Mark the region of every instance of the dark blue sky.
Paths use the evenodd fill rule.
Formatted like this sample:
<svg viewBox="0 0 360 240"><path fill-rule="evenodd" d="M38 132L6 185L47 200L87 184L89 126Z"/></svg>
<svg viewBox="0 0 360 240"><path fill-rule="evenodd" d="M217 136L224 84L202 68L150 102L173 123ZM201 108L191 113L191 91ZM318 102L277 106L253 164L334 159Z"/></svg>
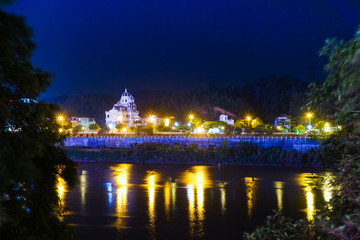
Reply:
<svg viewBox="0 0 360 240"><path fill-rule="evenodd" d="M54 73L55 77L53 84L45 95L56 95L64 93L108 92L121 94L125 87L132 90L161 89L177 90L195 87L206 82L217 82L220 87L230 83L235 85L264 76L275 74L289 74L307 82L310 77L309 66L315 66L317 76L321 76L323 65L326 59L318 58L318 52L326 38L333 37L348 39L352 37L360 20L360 1L355 0L190 0L61 0L19 0L5 10L25 16L28 24L34 29L34 40L37 46L33 59L35 65Z"/></svg>

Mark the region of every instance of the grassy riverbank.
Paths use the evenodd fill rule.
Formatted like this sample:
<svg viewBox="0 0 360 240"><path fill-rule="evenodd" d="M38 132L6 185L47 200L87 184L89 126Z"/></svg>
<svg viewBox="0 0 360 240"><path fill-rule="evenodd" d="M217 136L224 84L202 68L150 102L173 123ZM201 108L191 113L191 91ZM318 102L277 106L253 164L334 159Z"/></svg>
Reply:
<svg viewBox="0 0 360 240"><path fill-rule="evenodd" d="M299 152L295 150L285 151L278 147L262 148L253 143L241 142L230 148L225 140L221 146L211 146L208 148L199 148L193 144L186 146L159 144L161 143L151 143L135 144L130 148L94 148L96 149L69 147L65 148L68 156L75 161L104 162L150 163L173 164L210 164L233 165L248 165L271 166L281 166L304 167L319 168L330 167L329 158L325 152L318 149L312 149L304 153Z"/></svg>

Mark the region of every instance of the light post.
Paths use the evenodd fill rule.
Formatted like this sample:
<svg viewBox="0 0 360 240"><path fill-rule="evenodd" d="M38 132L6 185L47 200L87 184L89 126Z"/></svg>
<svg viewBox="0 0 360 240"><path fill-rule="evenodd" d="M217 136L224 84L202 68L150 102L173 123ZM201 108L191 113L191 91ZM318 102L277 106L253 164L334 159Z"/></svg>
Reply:
<svg viewBox="0 0 360 240"><path fill-rule="evenodd" d="M308 113L307 112L308 122L311 127L311 117L313 116L312 113Z"/></svg>
<svg viewBox="0 0 360 240"><path fill-rule="evenodd" d="M192 122L194 118L194 115L192 114L190 114L188 118L189 118L188 127L190 127L190 132L192 129Z"/></svg>
<svg viewBox="0 0 360 240"><path fill-rule="evenodd" d="M246 119L248 122L248 127L250 127L250 123L251 117L249 116L247 116Z"/></svg>
<svg viewBox="0 0 360 240"><path fill-rule="evenodd" d="M58 115L58 119L57 117L58 121L60 121L62 127L64 118L61 114L59 117Z"/></svg>

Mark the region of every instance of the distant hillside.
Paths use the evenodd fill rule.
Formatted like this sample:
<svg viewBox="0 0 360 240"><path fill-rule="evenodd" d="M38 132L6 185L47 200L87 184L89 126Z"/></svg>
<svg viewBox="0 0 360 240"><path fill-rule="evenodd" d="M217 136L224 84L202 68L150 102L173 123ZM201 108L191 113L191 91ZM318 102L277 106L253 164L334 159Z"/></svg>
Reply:
<svg viewBox="0 0 360 240"><path fill-rule="evenodd" d="M308 83L303 82L288 76L271 76L247 83L242 86L229 86L225 88L220 88L210 85L203 86L195 89L175 92L157 91L129 91L133 96L140 112L140 116L144 117L151 113L160 116L174 116L178 119L182 120L191 112L204 119L211 120L216 120L221 113L228 114L235 118L244 117L245 114L250 114L254 116L259 116L264 122L273 123L275 117L281 114L289 114L295 117L302 114L300 109L306 102L305 94ZM105 123L105 111L111 109L113 105L120 99L121 93L117 96L109 94L95 94L69 95L64 95L45 99L45 101L56 103L67 112L69 116L83 116L94 117L100 125Z"/></svg>
<svg viewBox="0 0 360 240"><path fill-rule="evenodd" d="M309 83L301 81L290 76L283 75L273 76L266 77L247 83L242 87L241 96L243 96L251 107L252 111L255 115L268 122L272 122L279 114L289 114L297 118L301 112L300 108L306 104L306 96L305 94Z"/></svg>

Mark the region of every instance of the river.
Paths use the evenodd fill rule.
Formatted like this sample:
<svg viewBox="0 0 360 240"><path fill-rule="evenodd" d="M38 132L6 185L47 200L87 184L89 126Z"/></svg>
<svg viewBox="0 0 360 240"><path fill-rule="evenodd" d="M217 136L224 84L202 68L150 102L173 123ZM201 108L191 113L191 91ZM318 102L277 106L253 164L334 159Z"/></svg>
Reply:
<svg viewBox="0 0 360 240"><path fill-rule="evenodd" d="M79 182L70 192L61 180L58 187L60 197L67 205L69 209L63 218L75 227L76 239L216 239L241 239L244 231L250 231L264 222L266 216L272 214L273 209L281 211L287 216L298 218L302 217L311 220L322 205L330 200L332 189L329 183L333 176L331 172L314 172L288 168L220 166L154 165L95 163L79 163L78 168ZM315 184L319 178L320 185Z"/></svg>

